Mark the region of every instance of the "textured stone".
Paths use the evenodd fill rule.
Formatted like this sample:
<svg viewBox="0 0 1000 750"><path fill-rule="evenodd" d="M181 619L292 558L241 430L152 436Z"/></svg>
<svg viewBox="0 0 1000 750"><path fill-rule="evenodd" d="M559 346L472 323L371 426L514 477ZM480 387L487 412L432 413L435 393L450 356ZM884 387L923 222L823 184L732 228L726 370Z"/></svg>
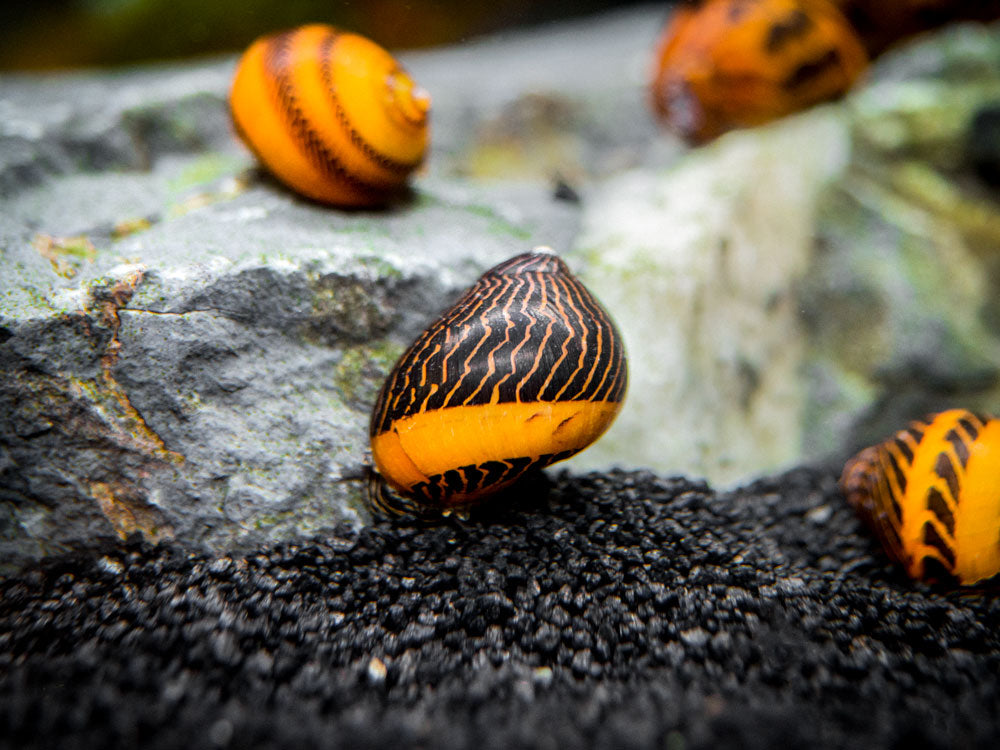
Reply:
<svg viewBox="0 0 1000 750"><path fill-rule="evenodd" d="M254 167L253 159L232 135L224 100L234 61L55 76L9 76L0 81L0 191L6 207L0 218L0 498L0 556L9 563L73 546L93 537L142 535L215 549L314 532L340 522L361 523L368 412L387 369L405 345L483 269L538 244L569 251L580 211L568 183L663 150L639 100L631 101L636 82L636 38L652 40L659 17L636 11L585 24L406 56L412 75L434 94L432 157L406 200L383 211L339 211L300 200ZM561 113L571 113L573 148L548 157L545 147L515 158L536 131L565 127ZM598 56L575 68L566 64L576 41L585 41ZM508 61L505 77L492 76L499 60Z"/></svg>
<svg viewBox="0 0 1000 750"><path fill-rule="evenodd" d="M872 72L872 82L840 102L756 130L735 132L658 170L636 169L605 181L585 201L578 247L587 259L583 277L619 319L630 353L632 393L606 439L572 462L582 469L627 463L732 483L802 462L842 457L929 412L954 406L995 411L1000 391L1000 201L977 177L968 135L977 111L1000 98L997 28L970 25L951 28L885 57Z"/></svg>
<svg viewBox="0 0 1000 750"><path fill-rule="evenodd" d="M578 465L593 467L627 458L636 465L731 482L800 460L806 390L801 373L806 346L796 289L811 263L816 200L822 187L846 166L850 142L840 108L824 108L753 133L735 133L690 154L664 171L636 170L607 181L585 207L579 247L586 254L585 281L619 319L630 361L630 395L619 417L602 443L575 460Z"/></svg>
<svg viewBox="0 0 1000 750"><path fill-rule="evenodd" d="M103 536L170 539L215 551L367 521L361 501L369 408L392 360L422 328L486 267L540 243L551 246L581 272L625 330L633 361L628 410L608 438L575 460L574 466L640 465L729 483L814 457L832 455L924 407L954 402L990 407L997 381L996 199L971 177L962 146L973 108L996 96L995 34L968 26L881 63L871 87L840 103L688 153L654 127L641 86L663 10L650 7L402 57L434 99L432 154L407 199L383 211L339 211L300 200L258 170L231 132L224 101L234 61L48 76L5 76L0 82L0 558L10 565Z"/></svg>
<svg viewBox="0 0 1000 750"><path fill-rule="evenodd" d="M800 293L809 346L807 378L809 384L803 449L806 455L845 451L883 439L912 419L937 410L959 407L997 413L1000 403L1000 195L977 177L970 137L978 113L1000 98L999 26L955 26L886 60L877 80L848 101L855 147L848 170L823 193L817 210L816 249Z"/></svg>

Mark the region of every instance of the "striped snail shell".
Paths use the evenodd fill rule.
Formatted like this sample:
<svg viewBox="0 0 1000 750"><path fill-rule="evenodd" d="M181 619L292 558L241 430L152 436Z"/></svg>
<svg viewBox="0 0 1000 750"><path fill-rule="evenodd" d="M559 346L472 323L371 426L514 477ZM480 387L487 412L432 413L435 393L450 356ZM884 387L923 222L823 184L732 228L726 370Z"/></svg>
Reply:
<svg viewBox="0 0 1000 750"><path fill-rule="evenodd" d="M836 5L828 0L695 0L676 6L658 41L650 87L652 107L659 121L691 143L704 143L732 129L759 125L810 106L842 96L868 67L868 55L860 38Z"/></svg>
<svg viewBox="0 0 1000 750"><path fill-rule="evenodd" d="M415 83L388 52L364 37L316 24L260 38L251 45L239 61L230 95L230 108L236 130L266 168L288 186L310 199L341 206L373 206L387 202L403 185L410 174L423 162L428 142L429 95Z"/></svg>
<svg viewBox="0 0 1000 750"><path fill-rule="evenodd" d="M371 449L376 469L390 486L407 498L394 507L386 497L372 499L385 510L437 510L445 512L475 503L510 484L530 469L543 467L573 455L595 441L609 426L622 406L627 380L627 364L622 340L609 315L559 258L539 247L535 252L519 255L489 270L410 346L393 368L377 399L370 425Z"/></svg>
<svg viewBox="0 0 1000 750"><path fill-rule="evenodd" d="M1000 573L1000 420L963 410L949 410L915 422L882 443L863 450L846 464L840 483L849 502L879 538L889 556L904 566L910 576L919 580L956 581L967 586Z"/></svg>

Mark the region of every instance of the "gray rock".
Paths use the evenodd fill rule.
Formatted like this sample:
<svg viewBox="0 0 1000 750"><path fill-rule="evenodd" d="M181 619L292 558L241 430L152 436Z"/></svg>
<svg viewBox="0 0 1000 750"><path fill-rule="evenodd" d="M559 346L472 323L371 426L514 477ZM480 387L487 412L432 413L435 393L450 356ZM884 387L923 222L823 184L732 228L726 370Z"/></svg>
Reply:
<svg viewBox="0 0 1000 750"><path fill-rule="evenodd" d="M8 76L0 81L0 252L0 559L10 564L110 536L143 535L213 550L283 538L366 519L362 496L369 410L392 361L423 327L487 267L538 244L568 252L579 222L579 204L553 196L559 183L579 184L617 165L668 154L635 92L640 77L635 64L658 29L660 17L646 8L592 22L403 57L413 76L434 95L432 158L406 201L382 211L338 211L299 199L255 168L253 159L233 136L224 104L234 61L48 76ZM581 41L595 54L581 64L574 51Z"/></svg>
<svg viewBox="0 0 1000 750"><path fill-rule="evenodd" d="M996 412L1000 398L1000 259L1000 205L995 194L973 178L966 156L967 130L978 109L1000 99L1000 37L997 26L958 25L888 55L872 70L871 83L839 102L751 131L734 132L659 169L637 168L607 179L587 197L578 247L588 260L583 278L615 313L629 347L632 391L622 413L603 441L570 462L579 469L626 463L733 484L807 461L842 461L853 451L885 437L927 413L955 406Z"/></svg>
<svg viewBox="0 0 1000 750"><path fill-rule="evenodd" d="M604 440L571 461L579 468L596 468L624 462L731 484L800 461L807 393L802 371L807 344L796 290L811 263L816 204L821 189L845 167L851 148L842 109L829 106L757 131L732 134L707 147L693 151L663 170L633 170L604 182L585 205L579 247L586 257L584 280L616 315L629 354L630 397Z"/></svg>
<svg viewBox="0 0 1000 750"><path fill-rule="evenodd" d="M0 468L0 559L8 566L107 537L145 536L216 551L322 531L340 522L362 524L368 413L389 366L413 337L487 267L537 244L551 245L584 277L623 327L632 356L632 387L626 412L610 434L570 466L640 465L731 482L817 457L841 457L849 446L922 408L952 402L989 407L999 383L996 204L966 185L960 170L961 115L996 94L996 34L966 27L886 60L871 86L846 101L691 152L657 130L645 106L644 72L664 11L651 7L402 57L434 99L432 155L406 200L382 211L339 211L301 200L262 173L232 134L224 106L232 58L190 65L0 79Z"/></svg>

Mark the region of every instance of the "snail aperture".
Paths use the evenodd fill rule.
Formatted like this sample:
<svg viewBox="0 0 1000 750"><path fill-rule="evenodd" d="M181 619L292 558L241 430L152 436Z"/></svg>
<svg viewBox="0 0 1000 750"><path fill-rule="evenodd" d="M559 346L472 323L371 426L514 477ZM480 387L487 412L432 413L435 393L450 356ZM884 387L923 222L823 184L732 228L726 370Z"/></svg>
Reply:
<svg viewBox="0 0 1000 750"><path fill-rule="evenodd" d="M509 485L530 469L540 468L573 455L594 441L609 427L621 407L627 384L627 363L622 340L609 315L558 257L541 249L517 256L485 272L469 290L419 337L394 366L379 395L370 424L372 456L378 472L402 498L398 509L435 509L443 511L468 506ZM393 504L377 497L376 503L391 511Z"/></svg>
<svg viewBox="0 0 1000 750"><path fill-rule="evenodd" d="M371 206L383 204L399 191L411 173L422 164L427 150L430 99L388 52L366 38L325 25L315 24L260 38L249 47L238 63L229 99L233 122L238 133L266 168L289 187L316 201L342 206Z"/></svg>
<svg viewBox="0 0 1000 750"><path fill-rule="evenodd" d="M847 463L840 482L848 501L881 541L889 557L902 564L913 579L953 581L970 585L1000 573L1000 420L957 408L914 422L885 441L860 452Z"/></svg>

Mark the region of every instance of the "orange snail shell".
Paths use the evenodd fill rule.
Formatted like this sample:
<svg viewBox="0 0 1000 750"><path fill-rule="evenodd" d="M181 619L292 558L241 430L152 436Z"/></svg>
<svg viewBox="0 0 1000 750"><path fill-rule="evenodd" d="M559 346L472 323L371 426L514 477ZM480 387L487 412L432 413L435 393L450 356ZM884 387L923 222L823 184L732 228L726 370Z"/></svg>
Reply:
<svg viewBox="0 0 1000 750"><path fill-rule="evenodd" d="M447 511L473 504L509 485L530 469L543 467L583 450L608 428L622 406L627 383L627 366L623 342L608 313L556 255L538 251L517 256L491 269L417 339L395 365L381 391L372 416L370 432L373 459L381 476L404 497L393 498L377 491L370 499L384 510Z"/></svg>
<svg viewBox="0 0 1000 750"><path fill-rule="evenodd" d="M707 0L678 4L661 34L657 47L650 90L653 111L660 121L691 143L704 143L732 129L758 125L844 94L868 67L868 55L859 37L837 6L827 0Z"/></svg>
<svg viewBox="0 0 1000 750"><path fill-rule="evenodd" d="M850 504L881 541L889 557L903 565L912 578L928 580L956 580L965 586L1000 574L1000 420L956 408L915 422L885 441L860 452L846 464L840 483Z"/></svg>
<svg viewBox="0 0 1000 750"><path fill-rule="evenodd" d="M384 49L364 37L318 24L260 38L252 44L239 61L230 93L230 107L235 129L258 158L279 180L308 198L339 206L372 206L386 203L404 184L411 173L422 164L427 148L430 98Z"/></svg>

